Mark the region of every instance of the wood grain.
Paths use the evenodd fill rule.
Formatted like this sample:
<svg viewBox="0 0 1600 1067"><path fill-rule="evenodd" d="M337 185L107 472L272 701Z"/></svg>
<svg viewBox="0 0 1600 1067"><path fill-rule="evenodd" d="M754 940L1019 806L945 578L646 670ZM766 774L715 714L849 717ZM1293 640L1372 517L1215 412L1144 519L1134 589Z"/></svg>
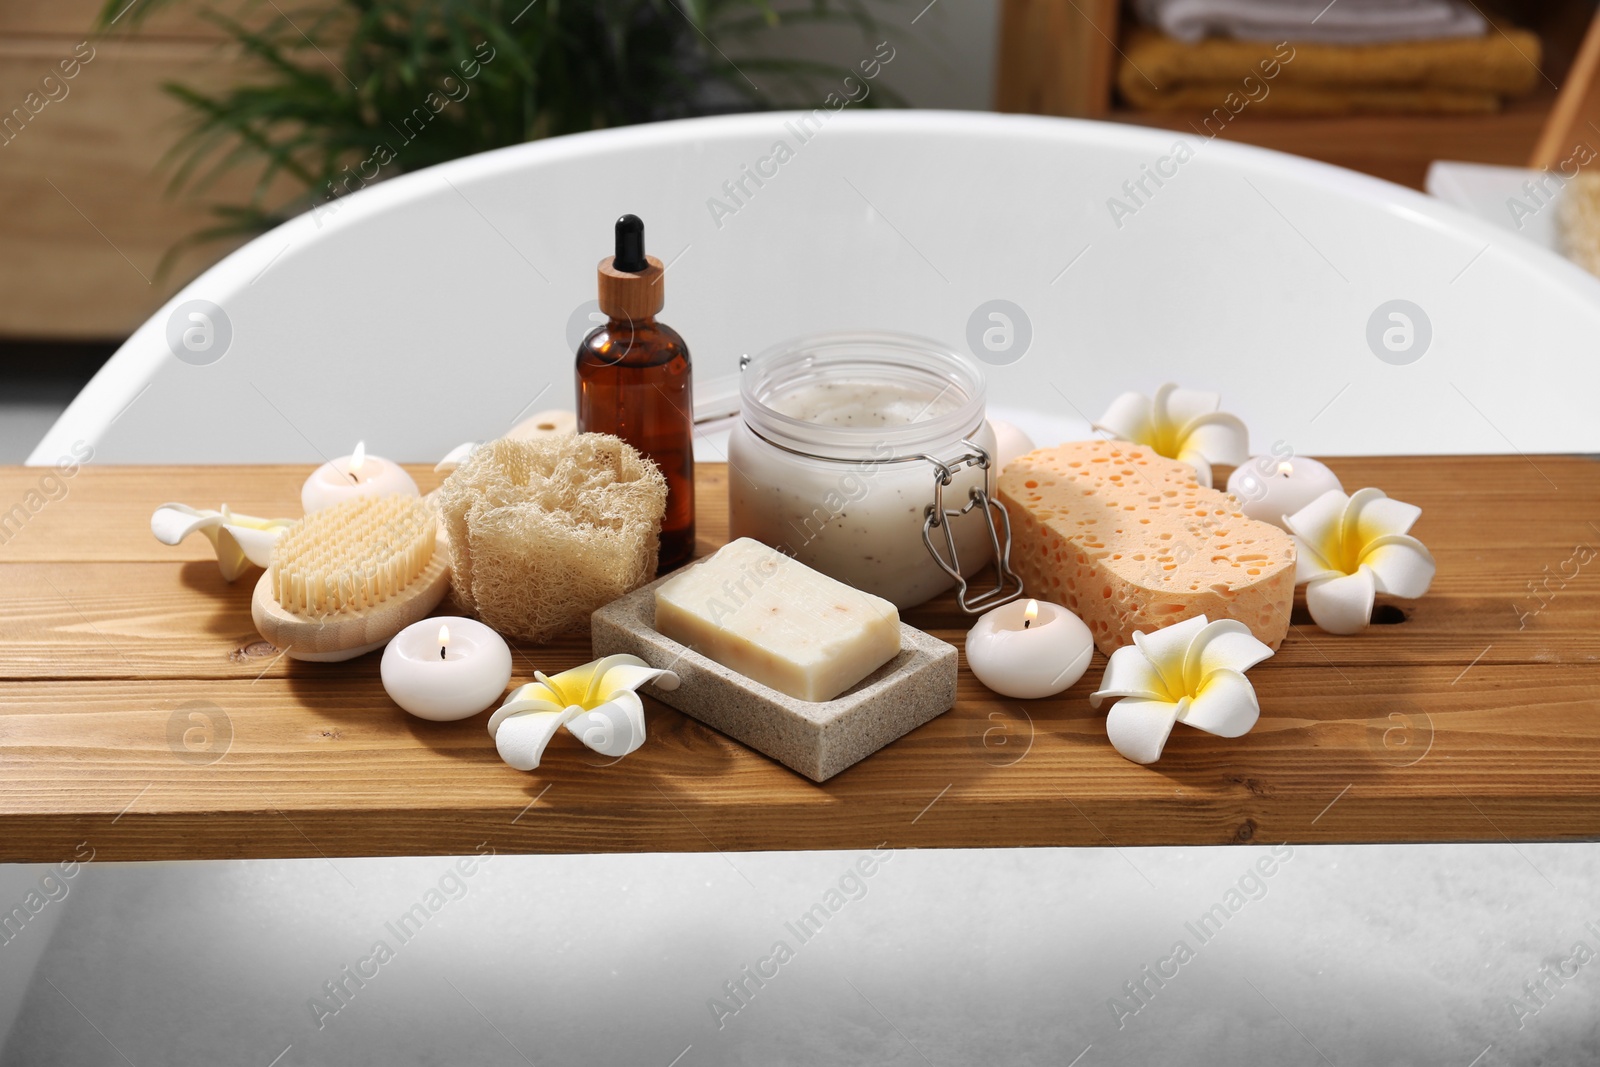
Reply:
<svg viewBox="0 0 1600 1067"><path fill-rule="evenodd" d="M471 852L483 841L502 851L542 852L939 846L1126 845L1263 841L1427 841L1577 839L1600 834L1600 561L1573 563L1578 546L1600 547L1600 465L1578 457L1338 458L1329 462L1351 488L1372 483L1425 509L1416 531L1439 557L1440 577L1421 601L1379 603L1404 618L1343 639L1297 624L1278 655L1251 672L1264 710L1256 730L1235 742L1179 729L1160 764L1144 769L1119 758L1105 740L1103 720L1084 700L1103 670L1103 657L1062 697L1025 703L996 697L963 670L957 708L819 787L662 705L646 702L650 738L639 752L612 766L563 734L536 773L513 772L497 758L482 718L429 724L401 713L381 692L375 654L344 664L293 663L254 637L248 612L253 575L223 584L202 538L168 549L148 534L149 511L166 499L291 515L306 468L83 468L0 546L0 861L55 860L88 839L104 859L374 855ZM588 659L585 635L516 649L514 685ZM707 464L697 472L702 555L726 531L726 469ZM970 622L945 598L905 614L908 621L957 644ZM0 510L38 486L41 470L0 468ZM424 490L439 476L412 468Z"/></svg>
<svg viewBox="0 0 1600 1067"><path fill-rule="evenodd" d="M1118 32L1118 3L1113 0L1005 0L1001 7L996 63L995 107L996 111L1078 117L1102 117L1109 111Z"/></svg>

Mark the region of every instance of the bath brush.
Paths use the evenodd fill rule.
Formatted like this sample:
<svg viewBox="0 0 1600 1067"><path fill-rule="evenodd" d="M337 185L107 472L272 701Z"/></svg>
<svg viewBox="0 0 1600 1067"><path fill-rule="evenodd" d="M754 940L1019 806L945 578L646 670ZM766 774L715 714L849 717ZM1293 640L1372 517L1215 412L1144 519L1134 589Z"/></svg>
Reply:
<svg viewBox="0 0 1600 1067"><path fill-rule="evenodd" d="M380 648L405 627L429 615L449 588L449 553L439 541L435 512L415 496L359 497L310 514L283 533L273 545L271 563L254 590L251 615L261 636L293 658L314 661L343 661Z"/></svg>

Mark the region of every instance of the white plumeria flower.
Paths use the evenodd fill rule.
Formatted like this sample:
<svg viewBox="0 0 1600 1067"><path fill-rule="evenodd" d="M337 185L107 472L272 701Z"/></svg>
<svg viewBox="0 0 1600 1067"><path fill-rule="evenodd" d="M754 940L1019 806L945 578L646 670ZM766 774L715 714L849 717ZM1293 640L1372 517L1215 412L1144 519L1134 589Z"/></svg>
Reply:
<svg viewBox="0 0 1600 1067"><path fill-rule="evenodd" d="M160 506L152 515L151 528L155 537L164 544L177 545L190 534L198 530L212 543L223 578L231 584L252 565L264 568L270 564L272 548L278 537L297 520L260 518L233 512L225 503L220 510L196 509L182 503L168 503Z"/></svg>
<svg viewBox="0 0 1600 1067"><path fill-rule="evenodd" d="M1107 697L1121 697L1108 711L1107 736L1118 752L1135 763L1150 764L1158 759L1176 721L1218 736L1232 738L1248 733L1259 717L1259 705L1252 686L1243 672L1274 653L1237 620L1209 621L1203 614L1147 634L1136 630L1132 644L1117 649L1109 659L1099 690L1090 695L1091 706L1098 708Z"/></svg>
<svg viewBox="0 0 1600 1067"><path fill-rule="evenodd" d="M1159 388L1153 398L1131 391L1117 397L1094 427L1117 438L1149 447L1159 455L1186 463L1194 468L1200 485L1212 487L1212 464L1240 465L1248 459L1248 429L1238 417L1220 411L1220 394L1184 389L1169 382Z"/></svg>
<svg viewBox="0 0 1600 1067"><path fill-rule="evenodd" d="M1437 566L1427 547L1407 533L1421 513L1420 507L1389 498L1377 488L1364 488L1349 496L1332 489L1284 520L1297 546L1296 584L1306 584L1307 607L1318 627L1336 635L1360 632L1370 621L1377 591L1404 598L1418 598L1428 590Z"/></svg>
<svg viewBox="0 0 1600 1067"><path fill-rule="evenodd" d="M643 704L635 689L651 681L664 690L676 689L680 681L673 671L652 668L637 656L618 653L550 677L535 671L536 681L516 688L489 720L488 729L504 762L523 771L537 769L548 742L563 725L592 751L618 758L637 750L645 740Z"/></svg>

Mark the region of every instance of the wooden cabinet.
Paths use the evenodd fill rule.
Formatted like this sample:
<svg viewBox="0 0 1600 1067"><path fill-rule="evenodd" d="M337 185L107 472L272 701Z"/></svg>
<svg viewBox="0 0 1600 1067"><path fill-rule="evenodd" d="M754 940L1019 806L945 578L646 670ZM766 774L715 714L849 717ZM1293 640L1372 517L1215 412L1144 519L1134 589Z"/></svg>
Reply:
<svg viewBox="0 0 1600 1067"><path fill-rule="evenodd" d="M1541 87L1533 96L1513 102L1498 114L1466 116L1405 115L1322 118L1256 116L1227 126L1222 137L1315 158L1421 189L1429 162L1444 159L1515 165L1527 165L1594 10L1594 2L1527 2L1503 5L1489 12L1539 33L1543 47ZM1118 0L1002 0L995 106L1002 111L1102 118L1187 132L1199 116L1136 111L1118 102L1112 85L1120 59L1119 40L1133 17Z"/></svg>
<svg viewBox="0 0 1600 1067"><path fill-rule="evenodd" d="M222 51L219 33L186 10L153 16L139 34L94 38L89 31L100 0L0 0L0 294L0 337L112 340L126 335L184 283L228 249L218 245L184 255L164 278L155 276L160 259L178 240L211 222L203 202L166 191L170 174L160 163L182 131L181 109L160 87L167 80L214 88L238 72L232 56ZM213 195L223 197L247 187L242 177L231 186L220 184ZM62 62L76 63L76 73L67 78Z"/></svg>
<svg viewBox="0 0 1600 1067"><path fill-rule="evenodd" d="M1119 31L1119 0L1005 0L1002 6L996 70L995 108L1003 112L1102 118L1110 111L1117 56L1115 41Z"/></svg>

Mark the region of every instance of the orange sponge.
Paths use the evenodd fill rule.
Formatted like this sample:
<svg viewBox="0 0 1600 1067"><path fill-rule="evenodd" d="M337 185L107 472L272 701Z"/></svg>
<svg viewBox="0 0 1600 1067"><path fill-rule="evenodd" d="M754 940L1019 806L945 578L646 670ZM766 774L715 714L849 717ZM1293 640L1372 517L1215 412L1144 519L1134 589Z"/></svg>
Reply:
<svg viewBox="0 0 1600 1067"><path fill-rule="evenodd" d="M1008 464L998 481L999 498L1009 510L1014 537L1011 561L1029 596L1062 603L1088 624L1099 648L1107 655L1131 641L1134 630L1149 632L1198 615L1242 621L1259 640L1276 650L1287 632L1295 583L1295 547L1289 535L1277 527L1245 517L1232 496L1199 485L1191 468L1140 445L1095 439L1034 451Z"/></svg>

